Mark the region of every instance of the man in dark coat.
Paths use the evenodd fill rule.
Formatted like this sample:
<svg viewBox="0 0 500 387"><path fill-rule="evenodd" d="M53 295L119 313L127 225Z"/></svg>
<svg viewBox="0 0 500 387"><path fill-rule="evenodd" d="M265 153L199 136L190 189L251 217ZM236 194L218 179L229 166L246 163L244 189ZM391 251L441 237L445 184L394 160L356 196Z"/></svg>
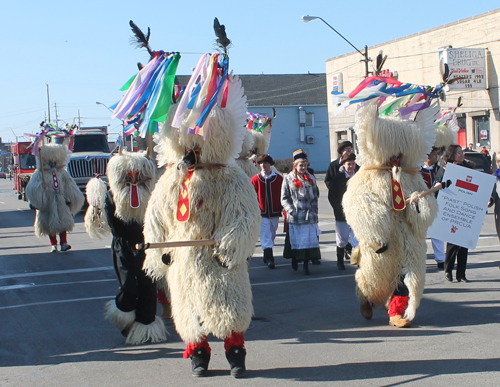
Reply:
<svg viewBox="0 0 500 387"><path fill-rule="evenodd" d="M329 190L332 181L336 174L338 174L339 170L341 166L341 159L345 154L349 154L353 152L353 143L349 141L345 141L340 143L337 150L339 155L339 157L331 162L326 172L324 182Z"/></svg>
<svg viewBox="0 0 500 387"><path fill-rule="evenodd" d="M341 166L338 173L335 176L329 189L328 198L333 209L336 221L336 234L337 256L337 268L340 270L345 270L344 260L344 256L349 240L351 243L352 247L356 247L358 243L349 225L347 224L344 212L342 206L342 200L347 188L347 181L353 176L359 167L355 162L356 157L354 153L345 153L341 159Z"/></svg>
<svg viewBox="0 0 500 387"><path fill-rule="evenodd" d="M330 191L333 185L333 179L338 173L342 165L341 162L343 156L347 154L347 156L353 152L353 146L352 142L348 141L344 141L339 144L337 151L340 156L336 159L331 162L327 170L324 181L327 187ZM347 243L345 247L346 258L349 259L352 251L352 247L351 243ZM357 164L355 171L356 171L360 168Z"/></svg>

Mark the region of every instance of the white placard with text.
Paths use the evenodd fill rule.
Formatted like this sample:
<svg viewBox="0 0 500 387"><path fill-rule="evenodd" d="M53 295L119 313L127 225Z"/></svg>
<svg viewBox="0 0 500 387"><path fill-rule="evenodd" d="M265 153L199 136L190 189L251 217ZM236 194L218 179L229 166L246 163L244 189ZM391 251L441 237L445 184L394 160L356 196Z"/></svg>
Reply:
<svg viewBox="0 0 500 387"><path fill-rule="evenodd" d="M488 203L497 177L453 164L447 164L442 181L451 180L452 186L438 192L438 200L439 211L436 218L428 231L428 236L470 249L475 249L487 210Z"/></svg>

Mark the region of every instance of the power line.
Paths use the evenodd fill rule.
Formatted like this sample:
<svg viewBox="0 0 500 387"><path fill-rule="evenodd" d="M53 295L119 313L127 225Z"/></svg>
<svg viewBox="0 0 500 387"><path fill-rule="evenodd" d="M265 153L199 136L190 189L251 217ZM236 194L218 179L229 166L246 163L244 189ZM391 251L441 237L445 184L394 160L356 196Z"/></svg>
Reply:
<svg viewBox="0 0 500 387"><path fill-rule="evenodd" d="M318 87L310 89L302 90L295 92L287 93L279 95L274 95L272 96L259 98L253 99L248 98L247 101L249 102L253 102L261 100L278 98L290 95L298 94L321 89L325 89L325 86L322 86Z"/></svg>
<svg viewBox="0 0 500 387"><path fill-rule="evenodd" d="M323 82L325 77L321 76L317 76L319 77L303 82L297 83L280 88L271 90L259 91L250 91L246 90L245 93L247 96L251 94L271 93L273 92L294 88L312 83L320 81ZM309 74L307 75L311 75L313 74Z"/></svg>

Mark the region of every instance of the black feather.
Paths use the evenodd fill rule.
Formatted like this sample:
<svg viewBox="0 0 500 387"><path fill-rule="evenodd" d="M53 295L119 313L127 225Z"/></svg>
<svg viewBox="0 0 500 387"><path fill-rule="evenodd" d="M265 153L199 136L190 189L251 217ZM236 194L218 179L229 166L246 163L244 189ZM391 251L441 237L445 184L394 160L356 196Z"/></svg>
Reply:
<svg viewBox="0 0 500 387"><path fill-rule="evenodd" d="M129 23L131 28L131 29L134 34L135 38L131 38L131 43L135 45L136 48L146 48L151 57L152 55L153 57L153 52L150 47L149 44L150 33L150 29L148 26L148 32L146 37L139 27L138 27L131 19Z"/></svg>
<svg viewBox="0 0 500 387"><path fill-rule="evenodd" d="M376 61L376 69L378 73L381 69L383 62L382 64L383 55L383 51L381 50L377 56Z"/></svg>
<svg viewBox="0 0 500 387"><path fill-rule="evenodd" d="M447 83L448 79L450 75L449 71L449 67L447 63L444 63L444 69L443 78L443 82Z"/></svg>
<svg viewBox="0 0 500 387"><path fill-rule="evenodd" d="M216 41L217 43L227 56L227 49L231 42L228 38L225 31L225 26L220 24L217 18L215 18L214 21L214 31L217 38Z"/></svg>

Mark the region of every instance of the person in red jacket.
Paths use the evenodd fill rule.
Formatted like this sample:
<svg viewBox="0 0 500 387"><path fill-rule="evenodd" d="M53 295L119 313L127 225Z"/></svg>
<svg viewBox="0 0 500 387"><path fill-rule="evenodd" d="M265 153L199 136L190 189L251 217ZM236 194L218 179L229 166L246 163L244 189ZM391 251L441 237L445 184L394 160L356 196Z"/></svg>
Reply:
<svg viewBox="0 0 500 387"><path fill-rule="evenodd" d="M274 161L270 155L264 154L257 157L256 161L262 171L252 177L251 182L257 193L262 219L260 235L261 246L263 250L264 257L263 258L264 262L271 269L275 269L275 264L273 252L274 241L278 224L282 211L282 206L280 200L283 177L272 170L270 166L274 165Z"/></svg>

